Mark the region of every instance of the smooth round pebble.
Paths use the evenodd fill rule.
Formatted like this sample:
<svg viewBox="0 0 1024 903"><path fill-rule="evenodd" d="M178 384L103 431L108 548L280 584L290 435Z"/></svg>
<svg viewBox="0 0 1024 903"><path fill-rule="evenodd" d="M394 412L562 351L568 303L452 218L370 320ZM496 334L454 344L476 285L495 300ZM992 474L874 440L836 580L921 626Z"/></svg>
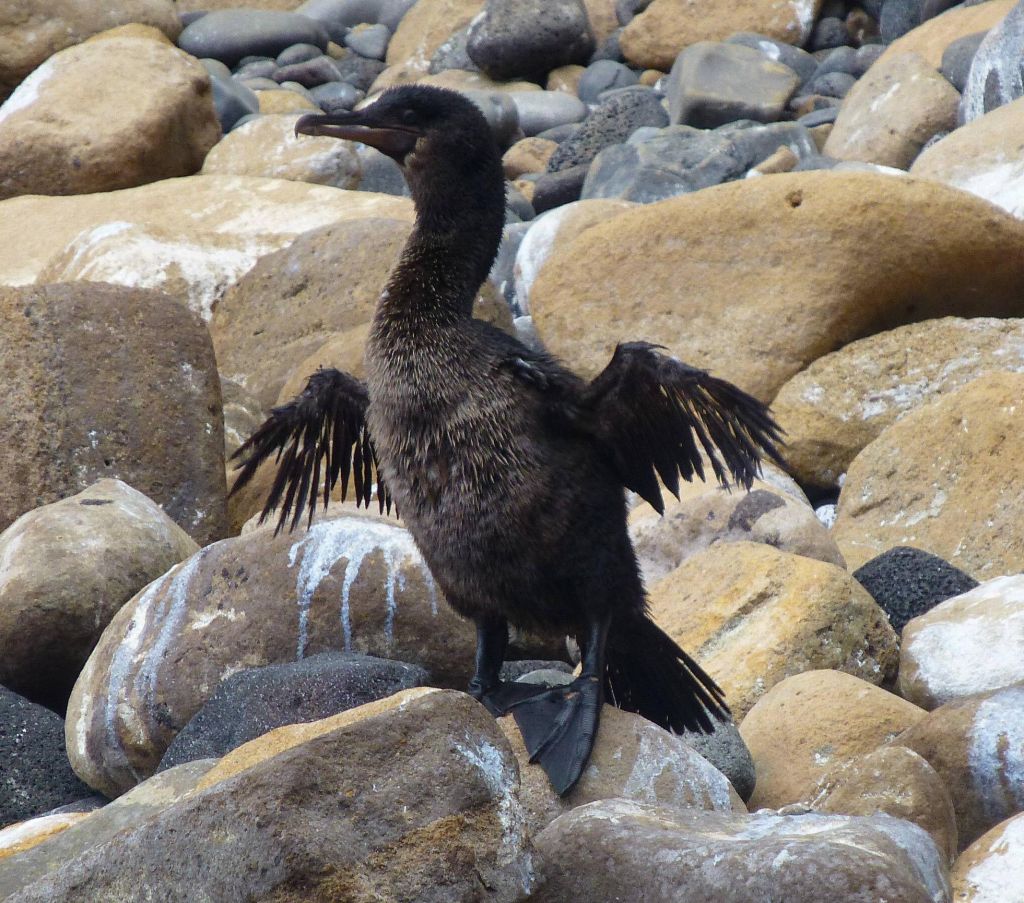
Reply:
<svg viewBox="0 0 1024 903"><path fill-rule="evenodd" d="M387 48L391 38L391 31L384 25L377 24L351 31L344 39L344 45L360 56L370 59L381 60L385 58Z"/></svg>
<svg viewBox="0 0 1024 903"><path fill-rule="evenodd" d="M581 100L588 103L597 103L602 92L612 89L628 87L638 84L639 78L636 73L622 63L607 59L603 59L593 63L585 70L580 79L578 90L578 95Z"/></svg>

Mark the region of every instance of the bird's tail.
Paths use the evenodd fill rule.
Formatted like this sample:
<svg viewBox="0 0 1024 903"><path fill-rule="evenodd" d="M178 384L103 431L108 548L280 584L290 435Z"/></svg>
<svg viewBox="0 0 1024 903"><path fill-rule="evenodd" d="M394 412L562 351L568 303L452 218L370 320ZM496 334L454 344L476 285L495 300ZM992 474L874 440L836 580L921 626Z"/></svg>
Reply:
<svg viewBox="0 0 1024 903"><path fill-rule="evenodd" d="M636 713L673 732L680 733L685 729L707 733L714 732L712 717L727 722L731 716L722 691L702 668L645 614L638 613L616 620L611 629L606 654L606 699L619 708Z"/></svg>

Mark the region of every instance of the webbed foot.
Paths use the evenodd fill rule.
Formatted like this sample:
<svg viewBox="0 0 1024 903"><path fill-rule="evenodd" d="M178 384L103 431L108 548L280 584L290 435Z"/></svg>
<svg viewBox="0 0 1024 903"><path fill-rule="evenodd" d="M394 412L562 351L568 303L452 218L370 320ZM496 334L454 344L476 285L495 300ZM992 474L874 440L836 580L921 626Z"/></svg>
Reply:
<svg viewBox="0 0 1024 903"><path fill-rule="evenodd" d="M548 689L538 688L540 692L512 705L510 710L523 738L531 763L539 764L543 768L556 792L561 795L568 793L579 779L587 763L595 741L603 699L603 688L599 678L583 675L567 685Z"/></svg>

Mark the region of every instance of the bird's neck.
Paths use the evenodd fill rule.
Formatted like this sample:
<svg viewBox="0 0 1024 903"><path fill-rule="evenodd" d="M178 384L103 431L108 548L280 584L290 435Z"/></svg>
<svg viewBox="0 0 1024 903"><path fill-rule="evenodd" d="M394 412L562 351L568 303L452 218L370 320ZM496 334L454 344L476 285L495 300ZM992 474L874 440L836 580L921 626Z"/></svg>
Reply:
<svg viewBox="0 0 1024 903"><path fill-rule="evenodd" d="M504 182L499 164L466 183L434 178L429 185L421 186L411 179L416 210L416 223L378 305L377 318L428 324L448 325L471 317L476 294L488 275L501 240L505 209Z"/></svg>

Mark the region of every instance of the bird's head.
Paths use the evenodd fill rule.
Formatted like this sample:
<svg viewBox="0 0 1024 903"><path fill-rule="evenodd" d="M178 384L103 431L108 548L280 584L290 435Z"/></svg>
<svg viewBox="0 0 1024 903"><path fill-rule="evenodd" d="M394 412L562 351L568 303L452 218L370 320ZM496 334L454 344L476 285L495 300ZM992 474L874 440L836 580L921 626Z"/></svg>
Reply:
<svg viewBox="0 0 1024 903"><path fill-rule="evenodd" d="M455 91L423 85L405 85L386 90L372 103L360 109L329 114L310 114L302 116L295 124L296 134L329 136L358 141L376 148L393 159L409 172L430 161L448 159L467 164L480 155L491 156L498 153L491 131L483 115L472 101Z"/></svg>

